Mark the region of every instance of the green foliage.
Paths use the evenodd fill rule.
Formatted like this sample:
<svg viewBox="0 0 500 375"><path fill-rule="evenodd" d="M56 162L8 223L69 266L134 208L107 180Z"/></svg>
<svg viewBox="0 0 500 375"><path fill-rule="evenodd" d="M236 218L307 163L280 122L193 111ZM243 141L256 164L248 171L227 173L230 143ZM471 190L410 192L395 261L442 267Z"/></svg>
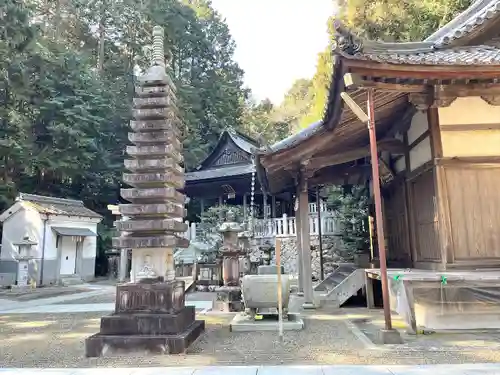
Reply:
<svg viewBox="0 0 500 375"><path fill-rule="evenodd" d="M358 252L365 253L369 251L368 207L368 196L367 187L354 185L352 186L333 186L325 188L325 192L327 195L327 203L334 211L338 219L342 229L340 233L343 243L347 250L354 252Z"/></svg>
<svg viewBox="0 0 500 375"><path fill-rule="evenodd" d="M165 27L166 45L170 60L169 69L178 89L178 104L184 124L183 134L185 165L187 169L194 167L213 147L224 129L230 125L239 130L247 91L243 87L243 72L233 60L234 44L226 24L213 9L209 0L121 0L59 0L49 1L27 0L3 0L0 4L2 23L0 40L0 212L11 204L18 192L81 199L90 208L106 216L100 229L99 250L109 246L108 233L113 221L106 205L118 202L125 147L128 143L128 124L134 88L135 69L146 67L148 62L143 47L151 43L151 31L155 24Z"/></svg>
<svg viewBox="0 0 500 375"><path fill-rule="evenodd" d="M347 26L355 30L358 34L373 40L394 41L421 41L451 20L459 13L471 5L472 0L425 0L421 1L405 0L401 1L397 0L349 0L340 3L341 17Z"/></svg>

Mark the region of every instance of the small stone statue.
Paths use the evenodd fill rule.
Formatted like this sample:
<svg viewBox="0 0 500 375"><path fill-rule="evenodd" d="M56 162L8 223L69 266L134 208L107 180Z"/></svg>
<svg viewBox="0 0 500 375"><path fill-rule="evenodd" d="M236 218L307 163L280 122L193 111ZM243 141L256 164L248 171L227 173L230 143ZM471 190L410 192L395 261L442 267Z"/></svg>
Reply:
<svg viewBox="0 0 500 375"><path fill-rule="evenodd" d="M155 278L158 276L157 275L150 263L150 257L151 256L147 255L144 260L144 262L141 268L137 274L137 278L140 279L151 278Z"/></svg>

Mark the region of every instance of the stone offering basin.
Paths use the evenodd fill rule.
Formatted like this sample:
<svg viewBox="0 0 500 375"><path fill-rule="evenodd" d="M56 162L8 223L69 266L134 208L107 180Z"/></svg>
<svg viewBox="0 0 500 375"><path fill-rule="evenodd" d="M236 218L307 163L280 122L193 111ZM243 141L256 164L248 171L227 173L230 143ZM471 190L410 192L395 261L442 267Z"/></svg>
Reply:
<svg viewBox="0 0 500 375"><path fill-rule="evenodd" d="M245 308L250 309L278 308L278 276L276 275L266 274L268 275L247 275L242 278L242 292L245 305ZM288 275L281 275L282 289L282 306L285 310L288 306L290 294L290 279Z"/></svg>

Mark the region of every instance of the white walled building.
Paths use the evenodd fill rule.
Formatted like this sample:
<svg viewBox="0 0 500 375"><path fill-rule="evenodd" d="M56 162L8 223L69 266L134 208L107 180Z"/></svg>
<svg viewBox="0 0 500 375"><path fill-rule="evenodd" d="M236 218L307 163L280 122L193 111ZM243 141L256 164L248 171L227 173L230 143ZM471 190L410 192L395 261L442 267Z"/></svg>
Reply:
<svg viewBox="0 0 500 375"><path fill-rule="evenodd" d="M95 270L97 230L97 224L102 220L102 216L85 207L81 201L40 196L20 193L16 203L0 215L0 220L3 224L2 239L2 245L0 255L0 285L11 285L16 281L17 264L16 257L18 250L15 244L27 236L37 244L32 251L34 257L30 265L30 274L36 274L37 285L45 285L58 284L65 278L87 281L94 278Z"/></svg>

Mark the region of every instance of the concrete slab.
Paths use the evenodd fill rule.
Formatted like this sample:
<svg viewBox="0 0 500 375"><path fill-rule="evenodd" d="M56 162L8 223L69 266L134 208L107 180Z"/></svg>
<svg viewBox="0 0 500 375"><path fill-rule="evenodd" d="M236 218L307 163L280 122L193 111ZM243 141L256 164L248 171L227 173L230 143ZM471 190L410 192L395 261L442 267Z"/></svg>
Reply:
<svg viewBox="0 0 500 375"><path fill-rule="evenodd" d="M259 368L256 366L211 366L209 367L199 368L194 371L193 375L217 375L227 374L250 375L257 375ZM160 373L157 374L160 375Z"/></svg>
<svg viewBox="0 0 500 375"><path fill-rule="evenodd" d="M259 369L257 375L289 375L293 374L308 375L325 375L321 366L264 366Z"/></svg>
<svg viewBox="0 0 500 375"><path fill-rule="evenodd" d="M279 322L276 320L271 320L267 319L261 320L254 320L244 313L237 313L233 319L230 324L230 330L233 332L246 332L269 331L279 331ZM283 321L283 331L296 331L304 329L304 321L299 315L295 314L289 314L289 319Z"/></svg>
<svg viewBox="0 0 500 375"><path fill-rule="evenodd" d="M136 368L114 368L106 367L84 368L58 368L54 369L26 368L0 368L0 375L31 375L37 371L44 375L101 375L103 371L110 375L235 375L279 375L283 374L290 375L421 375L425 374L442 375L500 375L500 364L461 364L459 365L435 365L413 366L364 366L358 365L317 366L211 366L194 368L190 367L158 367Z"/></svg>

